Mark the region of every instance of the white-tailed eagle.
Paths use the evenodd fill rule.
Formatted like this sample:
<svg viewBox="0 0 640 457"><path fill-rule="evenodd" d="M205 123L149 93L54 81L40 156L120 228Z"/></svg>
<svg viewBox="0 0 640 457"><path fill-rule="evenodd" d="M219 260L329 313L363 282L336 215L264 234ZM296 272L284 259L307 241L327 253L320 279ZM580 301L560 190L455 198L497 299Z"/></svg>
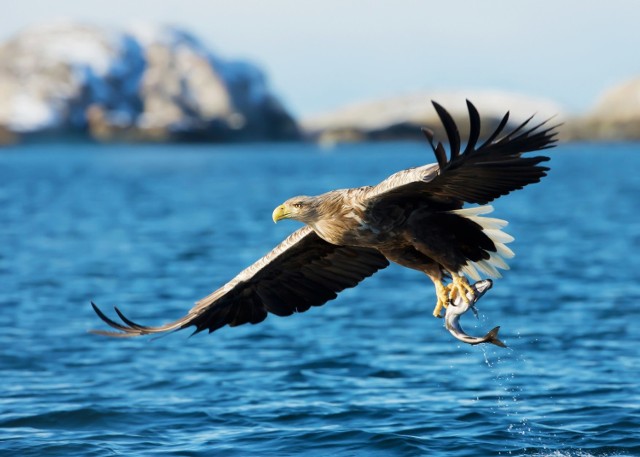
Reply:
<svg viewBox="0 0 640 457"><path fill-rule="evenodd" d="M472 291L466 278L480 279L480 273L498 278L498 269L509 269L506 260L514 255L506 245L513 239L501 230L507 221L484 216L493 209L486 205L493 200L541 179L549 168L539 165L549 158L544 156L522 157L526 153L554 147L556 130L542 123L528 128L530 118L508 133L501 135L508 121L509 113L504 116L495 131L482 144L478 144L481 125L478 110L467 100L470 121L469 136L463 151L458 129L451 115L438 103L433 104L447 134L449 147L448 157L442 143L435 144L433 132L423 129L438 162L395 173L377 185L331 191L318 196L300 196L289 199L273 211L273 220L294 219L307 224L219 289L201 300L182 318L158 327L139 325L126 317L116 308L122 324L110 319L92 302L93 307L100 318L117 331L94 331L99 334L128 337L177 330L193 326L196 333L205 330L212 332L226 325L258 324L270 313L282 316L305 311L335 298L340 291L356 285L392 262L424 273L435 283L437 302L433 314L438 317L449 300ZM464 203L481 205L463 208Z"/></svg>

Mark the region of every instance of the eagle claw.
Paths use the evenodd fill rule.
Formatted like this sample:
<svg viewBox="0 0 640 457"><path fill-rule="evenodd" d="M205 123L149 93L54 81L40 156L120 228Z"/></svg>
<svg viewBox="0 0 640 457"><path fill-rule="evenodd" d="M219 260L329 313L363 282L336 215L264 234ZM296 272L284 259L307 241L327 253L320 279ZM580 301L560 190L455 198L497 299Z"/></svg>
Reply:
<svg viewBox="0 0 640 457"><path fill-rule="evenodd" d="M470 301L468 297L468 293L472 293L471 294L473 298L475 295L475 291L472 286L470 286L467 280L464 276L453 275L452 283L448 284L446 288L448 295L447 301L453 302L459 295L463 301L468 304Z"/></svg>
<svg viewBox="0 0 640 457"><path fill-rule="evenodd" d="M433 316L437 318L442 318L441 311L442 309L447 307L449 302L449 294L446 287L441 283L436 283L436 288L437 302L435 307L433 311Z"/></svg>

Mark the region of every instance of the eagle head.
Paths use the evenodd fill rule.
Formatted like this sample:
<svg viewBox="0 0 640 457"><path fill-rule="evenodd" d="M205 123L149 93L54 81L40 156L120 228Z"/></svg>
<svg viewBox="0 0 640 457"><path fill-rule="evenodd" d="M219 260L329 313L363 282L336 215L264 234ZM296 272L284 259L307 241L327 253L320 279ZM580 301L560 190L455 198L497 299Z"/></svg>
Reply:
<svg viewBox="0 0 640 457"><path fill-rule="evenodd" d="M318 215L317 208L317 202L315 197L303 196L299 196L291 198L275 208L272 214L273 221L277 223L279 221L283 219L292 219L307 223L311 223L314 222Z"/></svg>

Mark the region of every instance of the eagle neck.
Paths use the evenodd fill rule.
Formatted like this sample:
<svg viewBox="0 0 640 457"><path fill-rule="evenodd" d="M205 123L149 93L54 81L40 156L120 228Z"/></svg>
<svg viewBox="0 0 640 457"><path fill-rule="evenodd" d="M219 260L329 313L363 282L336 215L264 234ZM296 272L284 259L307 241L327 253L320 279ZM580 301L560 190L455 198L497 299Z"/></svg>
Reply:
<svg viewBox="0 0 640 457"><path fill-rule="evenodd" d="M359 203L355 195L352 195L354 189L329 192L318 197L318 203L316 207L316 214L314 219L308 223L321 238L330 243L339 245L348 244L352 244L353 235L362 221L362 214L364 206Z"/></svg>

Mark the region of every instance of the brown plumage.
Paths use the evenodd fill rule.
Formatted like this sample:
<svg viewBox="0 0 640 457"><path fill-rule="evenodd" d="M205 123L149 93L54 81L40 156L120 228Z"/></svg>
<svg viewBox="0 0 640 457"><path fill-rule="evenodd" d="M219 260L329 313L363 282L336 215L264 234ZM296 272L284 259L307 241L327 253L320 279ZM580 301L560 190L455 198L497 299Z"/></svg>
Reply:
<svg viewBox="0 0 640 457"><path fill-rule="evenodd" d="M196 333L207 329L210 333L222 327L261 322L270 313L283 316L305 311L335 298L340 291L353 286L389 264L389 260L427 274L435 284L438 300L434 315L438 315L449 299L460 295L465 297L470 288L464 276L479 279L478 269L489 276L499 276L497 268L508 269L505 260L514 254L506 245L512 238L500 230L507 222L484 216L492 207L480 206L463 209L464 203L485 205L496 198L540 180L549 169L539 164L549 159L545 156L521 157L525 153L554 147L556 127L545 127L543 123L527 128L530 118L506 135L500 136L508 121L508 112L494 133L479 147L480 117L475 107L467 101L470 120L470 135L463 152L457 126L447 111L437 103L433 103L447 134L450 152L448 158L442 143L434 143L433 135L428 129L423 130L436 155L437 163L400 171L374 186L332 191L315 197L295 197L276 208L273 214L274 221L289 218L304 222L306 226L296 231L265 256L236 276L233 280L200 301L183 318L159 327L142 326L128 319L116 308L121 324L110 319L92 302L93 308L102 320L118 331L94 331L109 336L134 336L182 329L193 325ZM451 284L444 285L444 277L451 277Z"/></svg>

